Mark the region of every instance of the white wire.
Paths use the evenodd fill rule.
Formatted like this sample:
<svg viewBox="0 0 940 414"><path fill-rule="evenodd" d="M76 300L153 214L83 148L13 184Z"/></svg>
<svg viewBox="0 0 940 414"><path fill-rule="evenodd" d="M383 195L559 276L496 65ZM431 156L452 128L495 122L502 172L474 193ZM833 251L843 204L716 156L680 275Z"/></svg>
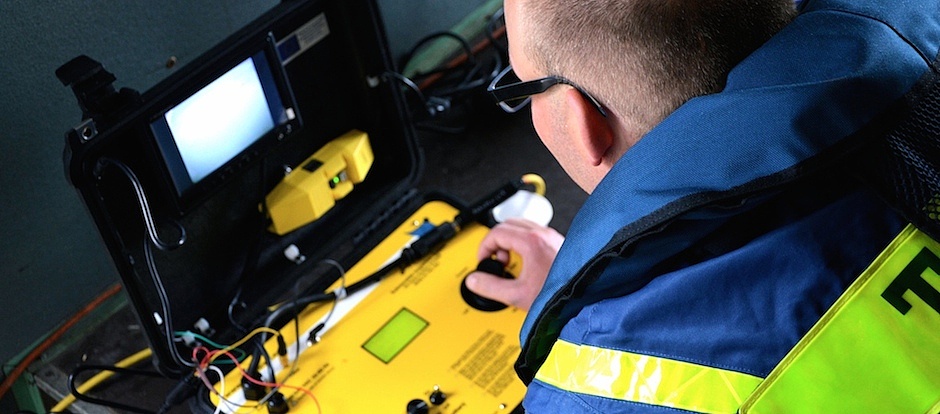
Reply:
<svg viewBox="0 0 940 414"><path fill-rule="evenodd" d="M219 379L220 389L223 390L219 393L220 397L226 389L225 384L225 376L223 372L217 367L209 364L208 369L214 372L219 375L220 381ZM223 401L228 402L222 398L220 398L220 402L217 406L214 414L220 414L223 405Z"/></svg>

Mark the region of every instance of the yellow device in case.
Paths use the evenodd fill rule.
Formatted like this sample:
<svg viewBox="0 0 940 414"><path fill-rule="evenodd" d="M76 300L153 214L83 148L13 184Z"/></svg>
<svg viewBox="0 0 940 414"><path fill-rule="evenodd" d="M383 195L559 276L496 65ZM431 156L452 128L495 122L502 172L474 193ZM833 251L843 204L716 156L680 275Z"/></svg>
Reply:
<svg viewBox="0 0 940 414"><path fill-rule="evenodd" d="M300 314L300 342L296 341L294 321L281 329L288 353L286 360L272 359L277 382L286 384L280 388L293 413L388 413L423 412L434 414L511 413L520 403L526 389L513 370L513 364L520 351L518 335L525 313L515 307L489 312L477 310L463 301L460 290L463 278L477 267L476 251L488 228L474 223L461 230L444 248L400 272L392 272L380 282L339 301L331 317L332 302L319 304ZM423 206L345 275L346 283L351 284L364 278L395 258L404 246L413 241L423 228L450 220L458 211L444 202L434 201ZM224 402L215 394L211 400L224 412L239 412L257 403L245 400L240 387L241 373L235 369L225 379ZM517 274L520 263L514 259L505 269ZM273 339L266 345L273 356L277 346ZM322 330L310 337L310 330L324 322Z"/></svg>
<svg viewBox="0 0 940 414"><path fill-rule="evenodd" d="M353 130L328 143L290 172L266 197L267 209L272 221L271 230L278 235L284 235L319 218L335 205L335 201L340 200L351 192L354 185L364 180L374 160L374 156L366 132Z"/></svg>

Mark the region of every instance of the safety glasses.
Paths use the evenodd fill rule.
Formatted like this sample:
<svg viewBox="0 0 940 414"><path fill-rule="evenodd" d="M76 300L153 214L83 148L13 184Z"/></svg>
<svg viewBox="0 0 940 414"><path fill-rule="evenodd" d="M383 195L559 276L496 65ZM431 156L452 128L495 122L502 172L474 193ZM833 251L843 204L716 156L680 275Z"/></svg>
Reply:
<svg viewBox="0 0 940 414"><path fill-rule="evenodd" d="M555 85L562 84L570 85L580 92L606 118L607 113L601 104L581 87L566 79L558 76L549 76L529 81L521 81L515 74L511 66L506 66L493 80L487 89L506 113L515 113L525 107L531 100L531 96L544 92Z"/></svg>

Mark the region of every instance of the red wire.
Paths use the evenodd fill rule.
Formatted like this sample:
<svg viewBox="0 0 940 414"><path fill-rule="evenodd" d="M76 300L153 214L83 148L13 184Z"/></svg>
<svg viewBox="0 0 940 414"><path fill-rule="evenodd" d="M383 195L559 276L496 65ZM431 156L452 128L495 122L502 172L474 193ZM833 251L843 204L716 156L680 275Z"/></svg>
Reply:
<svg viewBox="0 0 940 414"><path fill-rule="evenodd" d="M0 400L8 392L14 383L25 370L66 332L71 328L79 321L104 302L119 292L122 288L120 284L115 284L106 290L69 319L39 345L35 348L21 361L17 365L7 378L0 385Z"/></svg>
<svg viewBox="0 0 940 414"><path fill-rule="evenodd" d="M225 398L225 396L215 388L208 378L207 373L206 364L201 363L196 366L197 375L206 387L209 390L214 394L219 397L220 401L232 406L238 407L235 409L243 408L256 409L262 405L260 403L253 406L247 406L243 404L239 407L239 405ZM208 347L200 346L193 349L193 361L198 361L196 355L200 350L202 351L209 352Z"/></svg>
<svg viewBox="0 0 940 414"><path fill-rule="evenodd" d="M219 354L226 356L234 362L236 367L244 378L255 384L267 387L278 388L287 388L303 392L312 399L317 408L317 413L323 413L318 400L311 391L305 388L281 383L274 383L261 381L256 379L251 376L243 369L238 360L231 352L218 350L211 351L204 347L197 347L193 352L194 361L196 358L197 350L205 351L206 355L199 361L199 366L205 370L214 355Z"/></svg>

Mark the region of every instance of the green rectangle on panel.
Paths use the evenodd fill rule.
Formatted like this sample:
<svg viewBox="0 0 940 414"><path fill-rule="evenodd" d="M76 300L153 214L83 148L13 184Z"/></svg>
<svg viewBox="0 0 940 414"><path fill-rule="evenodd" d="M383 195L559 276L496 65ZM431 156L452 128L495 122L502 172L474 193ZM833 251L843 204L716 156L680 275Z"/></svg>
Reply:
<svg viewBox="0 0 940 414"><path fill-rule="evenodd" d="M388 363L397 355L428 326L428 322L424 320L406 308L403 308L384 325L368 340L363 344L363 348L374 355L383 362Z"/></svg>

